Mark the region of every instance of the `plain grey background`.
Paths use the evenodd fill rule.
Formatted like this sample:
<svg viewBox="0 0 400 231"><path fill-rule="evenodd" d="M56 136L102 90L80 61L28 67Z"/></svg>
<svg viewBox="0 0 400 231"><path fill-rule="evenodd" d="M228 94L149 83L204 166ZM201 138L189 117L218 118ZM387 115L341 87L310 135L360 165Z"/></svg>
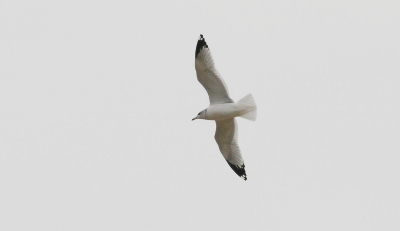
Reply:
<svg viewBox="0 0 400 231"><path fill-rule="evenodd" d="M399 1L361 1L354 0L320 1L1 1L0 9L0 230L311 230L400 230L400 169L400 104L400 5ZM258 106L257 122L239 119L239 140L248 173L248 182L243 181L227 166L214 140L215 122L190 120L209 104L206 92L196 79L194 64L195 47L200 33L204 35L213 55L217 68L224 78L235 101L252 92Z"/></svg>

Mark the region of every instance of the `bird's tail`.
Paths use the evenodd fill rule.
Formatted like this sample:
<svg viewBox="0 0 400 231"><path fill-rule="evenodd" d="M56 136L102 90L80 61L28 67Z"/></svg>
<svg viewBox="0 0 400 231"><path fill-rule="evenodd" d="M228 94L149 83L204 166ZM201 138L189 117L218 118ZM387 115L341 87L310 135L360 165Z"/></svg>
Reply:
<svg viewBox="0 0 400 231"><path fill-rule="evenodd" d="M248 94L237 102L238 104L242 104L243 105L245 109L243 113L243 114L240 115L240 117L250 120L255 121L257 116L257 107L254 100L253 96L250 94Z"/></svg>

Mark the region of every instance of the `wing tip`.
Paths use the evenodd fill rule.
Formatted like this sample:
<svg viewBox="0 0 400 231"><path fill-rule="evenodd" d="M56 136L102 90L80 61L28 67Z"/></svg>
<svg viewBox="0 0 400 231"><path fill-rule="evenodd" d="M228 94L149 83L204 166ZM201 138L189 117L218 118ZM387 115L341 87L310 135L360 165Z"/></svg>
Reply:
<svg viewBox="0 0 400 231"><path fill-rule="evenodd" d="M208 46L202 34L201 33L197 43L195 54L195 57L196 59L198 55L203 48L204 47L208 48Z"/></svg>
<svg viewBox="0 0 400 231"><path fill-rule="evenodd" d="M240 165L234 165L229 162L228 160L227 162L234 172L239 176L246 181L247 179L246 171L245 170L245 166L244 164Z"/></svg>

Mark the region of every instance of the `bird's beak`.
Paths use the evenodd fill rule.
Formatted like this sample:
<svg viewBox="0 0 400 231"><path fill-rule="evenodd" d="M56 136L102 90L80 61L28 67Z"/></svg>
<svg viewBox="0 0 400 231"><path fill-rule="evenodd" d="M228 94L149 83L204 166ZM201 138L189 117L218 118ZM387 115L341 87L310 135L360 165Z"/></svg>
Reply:
<svg viewBox="0 0 400 231"><path fill-rule="evenodd" d="M196 117L192 119L192 121L198 118Z"/></svg>

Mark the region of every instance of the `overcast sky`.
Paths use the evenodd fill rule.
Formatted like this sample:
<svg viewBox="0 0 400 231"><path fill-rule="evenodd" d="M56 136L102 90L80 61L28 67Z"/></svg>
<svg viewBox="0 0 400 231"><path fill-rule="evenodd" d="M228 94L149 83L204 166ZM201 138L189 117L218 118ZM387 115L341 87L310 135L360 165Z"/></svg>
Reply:
<svg viewBox="0 0 400 231"><path fill-rule="evenodd" d="M316 1L47 1L1 1L0 9L0 230L295 230L400 230L400 102L400 2L395 0L358 1L354 0ZM249 180L244 181L231 170L222 156L214 139L215 122L190 119L209 106L207 93L197 80L194 65L195 46L200 33L204 35L213 55L216 66L227 84L232 98L237 100L252 92L258 106L258 117L256 122L238 118L240 144Z"/></svg>

